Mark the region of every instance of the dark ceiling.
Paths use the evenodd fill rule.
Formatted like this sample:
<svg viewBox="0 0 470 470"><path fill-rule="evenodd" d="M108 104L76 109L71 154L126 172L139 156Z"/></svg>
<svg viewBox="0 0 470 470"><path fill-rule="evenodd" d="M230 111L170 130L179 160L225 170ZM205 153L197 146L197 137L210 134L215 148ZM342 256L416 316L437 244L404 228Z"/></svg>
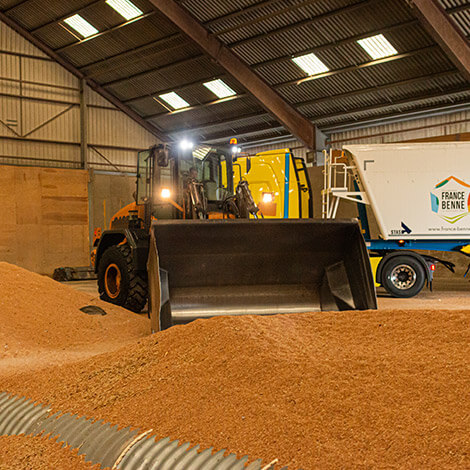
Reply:
<svg viewBox="0 0 470 470"><path fill-rule="evenodd" d="M403 116L408 113L470 102L470 84L420 24L406 0L180 0L180 4L254 70L284 98L321 129L352 123L375 120L388 116ZM0 0L0 9L4 14L155 126L174 139L189 136L200 141L221 142L237 136L242 143L290 134L242 87L146 0L132 0L145 13L140 18L127 22L102 0ZM358 39L382 33L398 51L398 55L375 61L356 43ZM467 38L470 34L470 0L440 0ZM298 82L308 76L290 59L312 51L329 67L330 72ZM63 20L77 12L101 32L85 40L79 40L64 28ZM201 84L216 78L221 78L238 93L229 99L219 100ZM191 105L185 109L171 112L157 100L160 94L174 90Z"/></svg>

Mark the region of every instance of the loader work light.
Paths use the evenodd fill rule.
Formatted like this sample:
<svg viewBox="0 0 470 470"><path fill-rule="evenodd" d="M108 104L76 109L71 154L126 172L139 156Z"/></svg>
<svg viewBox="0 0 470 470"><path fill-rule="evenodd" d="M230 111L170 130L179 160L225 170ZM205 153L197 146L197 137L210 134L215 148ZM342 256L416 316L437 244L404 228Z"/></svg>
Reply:
<svg viewBox="0 0 470 470"><path fill-rule="evenodd" d="M270 192L266 192L262 193L262 202L266 204L272 203L273 201L273 194Z"/></svg>
<svg viewBox="0 0 470 470"><path fill-rule="evenodd" d="M170 199L171 195L171 193L170 189L166 188L163 188L161 192L161 198L164 199Z"/></svg>
<svg viewBox="0 0 470 470"><path fill-rule="evenodd" d="M182 150L188 150L193 148L194 146L193 142L189 141L185 139L186 140L182 140L179 145Z"/></svg>

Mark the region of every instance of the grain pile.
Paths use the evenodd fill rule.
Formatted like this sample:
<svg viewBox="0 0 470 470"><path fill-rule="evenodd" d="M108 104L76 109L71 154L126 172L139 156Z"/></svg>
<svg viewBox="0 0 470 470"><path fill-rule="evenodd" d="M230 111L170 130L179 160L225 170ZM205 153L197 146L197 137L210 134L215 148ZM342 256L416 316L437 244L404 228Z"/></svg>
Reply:
<svg viewBox="0 0 470 470"><path fill-rule="evenodd" d="M60 443L45 438L37 437L15 436L0 436L0 470L99 470L100 466L86 463L83 456L78 456L77 451L72 451L68 448L63 448Z"/></svg>
<svg viewBox="0 0 470 470"><path fill-rule="evenodd" d="M461 469L470 467L470 406L469 401L470 311L394 311L323 313L260 317L225 317L193 322L140 340L134 345L72 365L43 371L39 377L32 374L21 374L5 380L5 389L52 405L54 409L74 412L120 424L152 429L161 437L167 436L270 461L276 457L291 469L364 468L392 468Z"/></svg>
<svg viewBox="0 0 470 470"><path fill-rule="evenodd" d="M33 367L50 363L60 363L120 347L130 341L149 334L148 320L121 308L103 302L89 294L82 293L45 277L4 262L0 262L0 374L19 367ZM78 309L88 305L98 305L106 311L107 315L87 315Z"/></svg>

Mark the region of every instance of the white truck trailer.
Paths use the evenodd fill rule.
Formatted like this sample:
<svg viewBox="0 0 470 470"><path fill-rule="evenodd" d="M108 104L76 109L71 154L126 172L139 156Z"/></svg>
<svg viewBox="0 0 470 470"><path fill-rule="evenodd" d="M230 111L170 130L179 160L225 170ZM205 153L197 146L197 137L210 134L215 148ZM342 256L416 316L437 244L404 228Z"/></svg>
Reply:
<svg viewBox="0 0 470 470"><path fill-rule="evenodd" d="M341 200L349 200L358 204L359 217L370 254L377 284L382 286L393 295L399 297L411 297L420 292L426 282L431 286L436 262L440 262L453 272L454 264L413 250L454 251L470 256L470 142L453 142L449 143L418 143L355 145L345 145L341 153L332 151L326 155L324 177L323 218L335 218ZM372 237L365 205L370 205L379 232Z"/></svg>

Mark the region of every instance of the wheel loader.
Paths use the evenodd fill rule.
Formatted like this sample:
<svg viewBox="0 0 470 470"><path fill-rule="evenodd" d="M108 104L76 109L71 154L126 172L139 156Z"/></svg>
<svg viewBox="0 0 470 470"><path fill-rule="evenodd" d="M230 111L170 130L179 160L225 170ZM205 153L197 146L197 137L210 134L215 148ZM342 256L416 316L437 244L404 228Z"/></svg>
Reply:
<svg viewBox="0 0 470 470"><path fill-rule="evenodd" d="M234 152L230 146L222 147L199 146L195 148L174 149L161 145L139 153L135 201L115 214L107 231L96 232L92 256L101 298L139 313L148 301L152 330L156 331L199 318L218 315L265 314L376 308L375 290L366 247L356 220L325 221L312 219L311 191L304 162L287 153L281 156L268 153L251 157Z"/></svg>

